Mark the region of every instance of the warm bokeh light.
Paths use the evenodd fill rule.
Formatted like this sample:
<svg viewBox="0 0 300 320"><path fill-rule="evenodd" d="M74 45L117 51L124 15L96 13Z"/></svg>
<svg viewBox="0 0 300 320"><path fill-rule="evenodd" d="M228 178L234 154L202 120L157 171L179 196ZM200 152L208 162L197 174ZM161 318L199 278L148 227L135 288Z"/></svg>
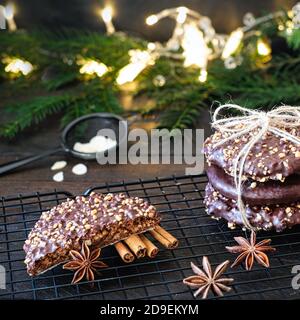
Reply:
<svg viewBox="0 0 300 320"><path fill-rule="evenodd" d="M79 71L82 74L92 75L95 74L99 77L101 77L106 73L107 73L109 69L108 68L105 64L97 62L98 61L93 60L89 60L87 61L81 61L77 64L82 64L82 66Z"/></svg>
<svg viewBox="0 0 300 320"><path fill-rule="evenodd" d="M149 53L150 52L144 50L144 51L140 50L136 49L138 50L131 50L129 51L130 59L130 63L124 67L120 70L117 78L116 81L118 85L122 85L128 82L130 82L134 80L147 66L152 65L153 65L155 61L155 57Z"/></svg>
<svg viewBox="0 0 300 320"><path fill-rule="evenodd" d="M156 48L156 44L152 42L149 42L147 46L147 48L151 51L155 50Z"/></svg>
<svg viewBox="0 0 300 320"><path fill-rule="evenodd" d="M182 24L186 21L188 10L186 7L180 7L177 9L178 13L176 20L178 23Z"/></svg>
<svg viewBox="0 0 300 320"><path fill-rule="evenodd" d="M200 71L200 74L198 78L201 83L202 83L206 82L208 73L206 72L208 71L204 69Z"/></svg>
<svg viewBox="0 0 300 320"><path fill-rule="evenodd" d="M259 39L257 42L257 50L258 54L263 56L267 56L271 54L271 48L269 44L270 43L268 43L262 39Z"/></svg>
<svg viewBox="0 0 300 320"><path fill-rule="evenodd" d="M8 3L6 6L2 7L2 11L5 19L6 19L8 25L8 29L11 31L15 31L17 28L14 18L15 11L15 7L12 3Z"/></svg>
<svg viewBox="0 0 300 320"><path fill-rule="evenodd" d="M184 26L184 33L182 43L184 62L184 67L195 66L201 68L206 68L207 63L208 61L208 57L210 52L204 39L203 34L197 27L196 23L190 22Z"/></svg>
<svg viewBox="0 0 300 320"><path fill-rule="evenodd" d="M224 48L222 54L222 58L225 59L226 59L236 52L236 51L240 45L244 35L243 29L239 28L238 29L232 32L227 40Z"/></svg>
<svg viewBox="0 0 300 320"><path fill-rule="evenodd" d="M147 17L146 20L146 24L150 26L156 24L158 21L158 17L155 15L151 15Z"/></svg>
<svg viewBox="0 0 300 320"><path fill-rule="evenodd" d="M101 15L104 22L108 22L112 21L113 11L112 7L110 6L105 7L102 11L101 9Z"/></svg>
<svg viewBox="0 0 300 320"><path fill-rule="evenodd" d="M3 12L4 16L7 20L12 19L13 19L15 11L14 6L14 5L10 3L8 4L4 7L4 8Z"/></svg>
<svg viewBox="0 0 300 320"><path fill-rule="evenodd" d="M104 22L106 27L106 31L109 35L114 33L115 32L115 28L112 22L113 13L113 9L112 6L108 5L100 11L101 16Z"/></svg>
<svg viewBox="0 0 300 320"><path fill-rule="evenodd" d="M21 73L26 76L27 75L32 72L33 68L33 66L30 62L17 58L12 58L6 57L8 58L3 59L3 63L6 64L4 71L8 73L12 73L16 74Z"/></svg>

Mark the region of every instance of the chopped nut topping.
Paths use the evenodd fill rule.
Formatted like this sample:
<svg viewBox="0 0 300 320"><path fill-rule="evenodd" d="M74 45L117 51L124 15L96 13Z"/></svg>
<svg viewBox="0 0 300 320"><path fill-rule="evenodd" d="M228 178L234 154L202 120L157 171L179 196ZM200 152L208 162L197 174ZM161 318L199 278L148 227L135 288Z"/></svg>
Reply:
<svg viewBox="0 0 300 320"><path fill-rule="evenodd" d="M250 186L250 188L254 189L257 185L257 183L256 182L252 182Z"/></svg>
<svg viewBox="0 0 300 320"><path fill-rule="evenodd" d="M61 204L42 214L39 220L34 227L24 245L24 249L26 253L27 269L29 274L34 275L46 270L53 265L64 261L69 251L76 247L83 239L89 241L92 245L98 241L109 243L118 236L122 239L130 235L130 229L134 233L139 233L156 226L160 219L157 214L156 209L143 199L137 197L133 198L127 198L122 194L112 194L104 195L94 193L88 197L76 197L75 200L69 199ZM95 209L96 202L99 209ZM54 259L63 259L58 261Z"/></svg>

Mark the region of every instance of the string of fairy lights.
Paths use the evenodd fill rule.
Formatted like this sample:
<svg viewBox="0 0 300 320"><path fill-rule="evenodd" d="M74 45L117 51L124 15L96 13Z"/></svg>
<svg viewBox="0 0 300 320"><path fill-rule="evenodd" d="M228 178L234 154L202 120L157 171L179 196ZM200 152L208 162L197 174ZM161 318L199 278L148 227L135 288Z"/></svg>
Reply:
<svg viewBox="0 0 300 320"><path fill-rule="evenodd" d="M291 34L295 29L299 28L300 22L300 1L289 11L287 20L282 19L287 13L279 11L256 19L251 13L247 13L244 17L243 22L243 26L238 28L228 35L218 34L214 29L210 18L186 7L182 6L163 10L146 18L145 22L150 27L167 18L175 20L175 26L171 38L164 44L157 42L149 42L146 50L133 49L128 52L130 58L129 63L119 71L116 81L119 86L132 82L146 68L155 64L158 58L165 56L174 59L182 60L184 68L192 67L199 69L199 81L204 83L207 79L207 68L209 61L219 58L223 60L226 68L232 69L238 66L242 61L242 57L235 54L238 50L243 40L255 32L257 36L257 53L262 56L270 58L272 53L270 45L267 39L260 37L255 27L271 20L278 20L278 30ZM5 66L5 72L17 74L26 76L34 70L34 66L28 61L12 57L5 57L2 61ZM80 74L94 75L101 77L112 69L100 61L80 59L77 62ZM105 25L107 35L118 34L113 23L114 11L112 7L108 5L100 11L100 16ZM9 31L13 32L17 30L17 26L15 20L15 8L13 4L9 4L5 6L0 6L0 11L6 20ZM156 79L161 85L164 79Z"/></svg>

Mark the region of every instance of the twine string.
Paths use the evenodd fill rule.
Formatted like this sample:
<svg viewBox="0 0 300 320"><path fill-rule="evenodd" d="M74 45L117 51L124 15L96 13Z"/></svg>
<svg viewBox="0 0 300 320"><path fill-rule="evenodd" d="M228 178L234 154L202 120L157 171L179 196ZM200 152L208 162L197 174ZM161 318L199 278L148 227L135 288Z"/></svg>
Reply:
<svg viewBox="0 0 300 320"><path fill-rule="evenodd" d="M218 107L215 111L212 118L212 127L226 136L212 146L215 148L223 145L227 142L241 137L252 132L253 130L258 129L257 133L252 135L242 148L236 157L233 164L233 175L235 186L237 193L237 205L241 215L242 221L245 227L253 230L255 229L248 220L246 212L246 208L242 198L243 182L243 173L246 160L255 144L261 140L268 131L295 144L300 145L300 139L284 129L289 128L293 128L300 127L300 107L286 106L281 106L267 112L249 109L233 104L226 104ZM226 109L243 112L242 116L223 118L220 117L220 113Z"/></svg>

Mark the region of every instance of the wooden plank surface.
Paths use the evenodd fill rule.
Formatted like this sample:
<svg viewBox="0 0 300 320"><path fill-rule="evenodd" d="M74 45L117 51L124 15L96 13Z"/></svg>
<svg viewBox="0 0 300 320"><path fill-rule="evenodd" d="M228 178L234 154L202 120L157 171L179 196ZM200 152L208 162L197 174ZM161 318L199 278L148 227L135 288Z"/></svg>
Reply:
<svg viewBox="0 0 300 320"><path fill-rule="evenodd" d="M86 189L93 186L105 183L135 180L140 179L151 179L157 176L183 175L186 167L183 165L107 165L102 166L95 162L84 162L88 167L88 173L83 176L76 176L71 171L72 167L79 161L75 159L67 158L68 165L64 170L65 180L60 183L51 180L54 172L50 170L50 166L54 161L64 159L63 157L52 157L44 161L34 164L19 171L0 177L0 196L13 195L13 194L52 191L55 189L72 192L74 194L80 194ZM16 157L0 156L0 163L13 160Z"/></svg>
<svg viewBox="0 0 300 320"><path fill-rule="evenodd" d="M149 179L157 177L166 177L174 175L181 175L185 174L186 165L113 165L100 166L96 161L85 161L62 155L50 157L42 161L37 162L23 168L16 172L4 176L0 176L0 196L12 195L20 193L26 193L50 191L57 189L71 192L74 194L79 194L89 187L104 183L127 181L139 179ZM37 126L18 135L16 139L9 141L0 137L0 165L9 161L15 160L27 156L39 153L58 146L59 145L60 129L56 115L49 118L39 126ZM64 182L58 183L52 180L54 172L50 170L51 165L58 160L67 160L68 166L64 170L65 178ZM199 119L197 127L205 129L205 135L210 134L210 115L208 110L204 110ZM75 176L71 171L73 166L79 162L84 163L88 166L88 173L83 176ZM144 124L136 123L133 127L140 127ZM196 146L200 149L203 146ZM0 122L3 122L3 117ZM147 127L147 124L143 125Z"/></svg>
<svg viewBox="0 0 300 320"><path fill-rule="evenodd" d="M31 164L22 168L15 172L0 176L0 196L11 195L21 193L27 193L49 191L56 189L72 192L74 194L80 194L86 189L93 186L106 183L135 180L140 179L151 179L157 177L163 177L175 175L184 175L185 171L186 165L133 165L129 164L125 165L100 165L95 161L85 161L73 158L67 155L58 155ZM21 134L19 138L11 142L4 141L0 142L0 165L23 157L44 151L57 145L59 130L50 126L45 129L41 129L39 133L31 134L27 133ZM51 165L57 160L66 160L68 164L64 171L65 180L60 183L55 182L52 178L55 173L50 170ZM72 173L72 167L79 163L87 164L88 170L87 175L77 176Z"/></svg>

